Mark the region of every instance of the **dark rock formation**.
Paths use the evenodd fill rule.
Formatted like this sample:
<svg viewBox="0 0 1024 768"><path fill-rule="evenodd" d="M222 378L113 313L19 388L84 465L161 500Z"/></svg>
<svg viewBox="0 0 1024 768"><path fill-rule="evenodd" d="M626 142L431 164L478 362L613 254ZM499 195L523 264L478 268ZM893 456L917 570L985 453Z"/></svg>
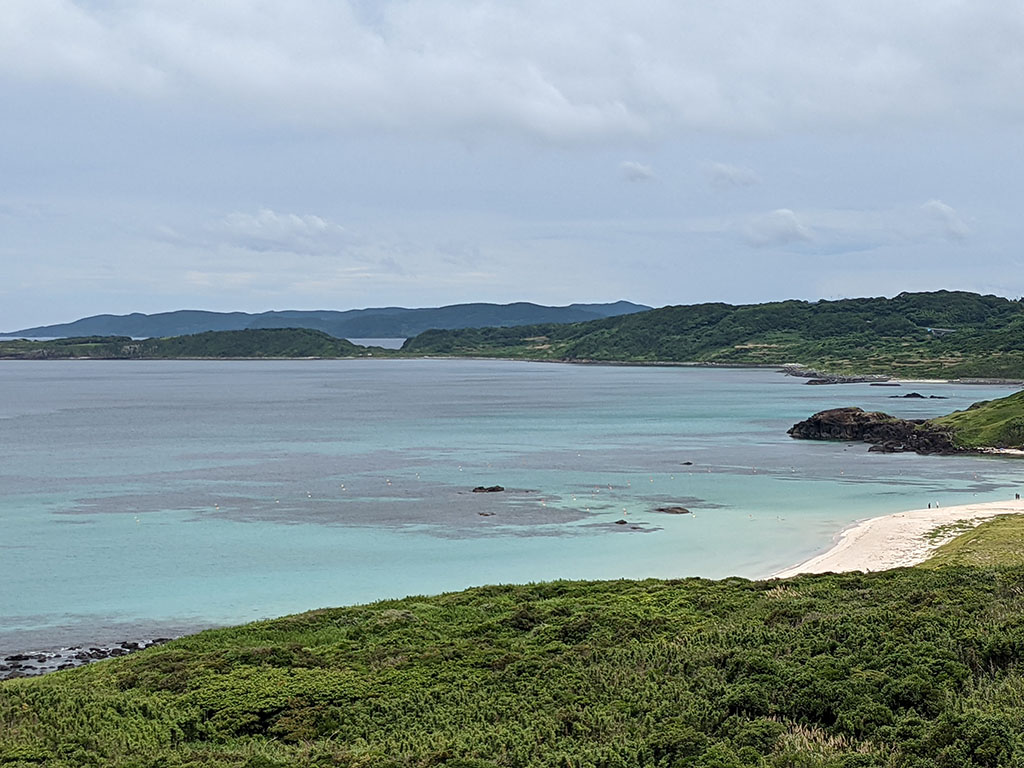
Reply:
<svg viewBox="0 0 1024 768"><path fill-rule="evenodd" d="M484 486L478 486L472 489L472 493L489 493L502 492L506 489L498 484L493 486L486 487Z"/></svg>
<svg viewBox="0 0 1024 768"><path fill-rule="evenodd" d="M783 368L783 372L791 376L800 377L809 379L806 384L819 385L853 383L888 383L888 377L883 375L848 375L825 373L812 369L792 365L788 365ZM897 387L899 383L894 383Z"/></svg>
<svg viewBox="0 0 1024 768"><path fill-rule="evenodd" d="M657 512L669 514L692 514L690 509L680 506L663 506L656 509Z"/></svg>
<svg viewBox="0 0 1024 768"><path fill-rule="evenodd" d="M885 452L897 452L912 451L921 454L950 454L958 452L951 431L933 426L924 420L909 420L897 418L880 412L866 412L856 406L822 411L788 429L789 436L799 439L848 441L862 441L873 444L871 450Z"/></svg>
<svg viewBox="0 0 1024 768"><path fill-rule="evenodd" d="M900 398L911 399L947 399L946 397L933 395L926 396L916 392L912 392L904 395L896 395L890 396L890 399L896 399Z"/></svg>
<svg viewBox="0 0 1024 768"><path fill-rule="evenodd" d="M126 641L108 646L85 649L75 646L53 651L18 653L4 657L0 666L0 680L35 676L58 670L73 668L104 659L128 654L149 647L169 642L169 638L158 638L148 641Z"/></svg>

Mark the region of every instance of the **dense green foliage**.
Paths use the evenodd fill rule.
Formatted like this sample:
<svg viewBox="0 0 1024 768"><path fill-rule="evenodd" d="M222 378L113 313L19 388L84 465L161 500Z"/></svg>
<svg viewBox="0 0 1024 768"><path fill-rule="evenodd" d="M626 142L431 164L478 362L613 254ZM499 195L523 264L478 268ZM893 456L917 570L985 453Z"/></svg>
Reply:
<svg viewBox="0 0 1024 768"><path fill-rule="evenodd" d="M961 292L940 291L929 293L905 293L892 299L870 298L815 302L787 301L737 307L721 303L668 307L637 314L578 324L427 332L407 341L403 349L409 353L518 357L542 359L650 362L698 362L722 364L800 364L839 373L877 373L912 376L1024 378L1024 302Z"/></svg>
<svg viewBox="0 0 1024 768"><path fill-rule="evenodd" d="M390 352L377 347L361 347L316 330L288 328L207 332L185 336L136 340L126 337L88 337L38 341L26 340L0 341L0 358L38 359L92 358L101 359L239 358L292 358L311 357L330 358L360 356L368 354L385 355Z"/></svg>
<svg viewBox="0 0 1024 768"><path fill-rule="evenodd" d="M1024 765L1024 569L945 568L802 577L785 581L705 580L569 583L480 588L453 594L315 612L189 637L130 656L40 678L0 683L0 764L7 766L106 766L128 768L217 765L263 768L290 766L687 766L725 768L747 766L956 768Z"/></svg>
<svg viewBox="0 0 1024 768"><path fill-rule="evenodd" d="M1003 448L1024 446L1024 390L1004 398L976 403L968 409L934 419L931 423L953 429L956 443L964 448L992 447Z"/></svg>

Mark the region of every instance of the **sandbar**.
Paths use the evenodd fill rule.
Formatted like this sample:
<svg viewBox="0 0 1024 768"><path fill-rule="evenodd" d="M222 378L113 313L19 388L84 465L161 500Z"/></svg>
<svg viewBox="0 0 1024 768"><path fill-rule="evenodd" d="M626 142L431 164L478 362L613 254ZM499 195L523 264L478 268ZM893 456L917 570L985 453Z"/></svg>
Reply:
<svg viewBox="0 0 1024 768"><path fill-rule="evenodd" d="M800 574L859 571L868 572L915 565L925 561L934 550L954 537L963 530L935 530L958 523L978 524L999 515L1024 513L1024 499L1002 501L910 510L861 521L842 531L831 549L804 562L773 574L773 578L786 578Z"/></svg>

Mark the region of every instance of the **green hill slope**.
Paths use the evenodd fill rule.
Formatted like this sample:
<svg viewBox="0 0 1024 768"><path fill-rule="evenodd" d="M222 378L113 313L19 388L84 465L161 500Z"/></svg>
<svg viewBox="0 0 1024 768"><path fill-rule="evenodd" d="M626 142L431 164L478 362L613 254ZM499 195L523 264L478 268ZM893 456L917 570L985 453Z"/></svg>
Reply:
<svg viewBox="0 0 1024 768"><path fill-rule="evenodd" d="M293 358L312 357L331 358L361 356L369 354L386 355L391 353L384 349L362 347L315 330L289 328L229 331L214 331L184 336L135 340L128 337L88 337L38 341L24 340L0 341L0 358L15 359L66 359L71 358L126 359L221 358Z"/></svg>
<svg viewBox="0 0 1024 768"><path fill-rule="evenodd" d="M1024 595L1019 588L1024 570L948 569L802 577L784 582L711 581L558 583L473 589L466 592L309 613L237 628L206 632L122 658L48 676L0 683L0 764L7 766L245 766L255 768L294 766L695 766L699 768L903 766L914 768L1019 765L1024 753Z"/></svg>
<svg viewBox="0 0 1024 768"><path fill-rule="evenodd" d="M931 420L931 423L944 427L951 427L954 431L954 439L959 446L967 448L993 447L998 448L1017 448L1024 447L1024 390L1004 398L976 403L966 410L957 412Z"/></svg>
<svg viewBox="0 0 1024 768"><path fill-rule="evenodd" d="M577 324L426 332L406 342L403 350L410 353L518 357L538 359L778 365L796 363L840 373L878 373L913 376L1024 378L1024 303L998 297L959 292L942 291L930 293L906 293L893 298L870 298L825 302L788 301L744 306L713 304L668 307L637 314Z"/></svg>

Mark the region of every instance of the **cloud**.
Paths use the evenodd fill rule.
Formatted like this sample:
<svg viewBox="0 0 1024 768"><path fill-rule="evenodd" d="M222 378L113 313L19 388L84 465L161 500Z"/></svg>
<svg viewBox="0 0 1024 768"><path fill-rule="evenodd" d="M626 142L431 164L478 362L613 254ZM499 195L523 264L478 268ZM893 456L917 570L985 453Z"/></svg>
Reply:
<svg viewBox="0 0 1024 768"><path fill-rule="evenodd" d="M155 233L156 239L176 245L197 247L209 250L215 248L234 248L258 253L273 252L315 256L338 254L346 251L356 244L358 239L344 228L319 216L311 214L279 213L266 207L254 213L231 212L218 221L197 227L179 229L165 225L158 227Z"/></svg>
<svg viewBox="0 0 1024 768"><path fill-rule="evenodd" d="M718 187L748 187L757 185L761 183L761 179L756 172L747 167L718 162L707 162L703 167L712 184Z"/></svg>
<svg viewBox="0 0 1024 768"><path fill-rule="evenodd" d="M939 224L944 236L951 240L964 240L970 233L970 229L954 208L939 200L933 198L921 206L921 210L932 220Z"/></svg>
<svg viewBox="0 0 1024 768"><path fill-rule="evenodd" d="M625 161L620 164L620 170L623 176L627 181L634 182L641 182L653 179L655 175L651 167L635 161Z"/></svg>
<svg viewBox="0 0 1024 768"><path fill-rule="evenodd" d="M755 4L734 0L710 3L649 0L631 6L614 0L593 0L582 14L574 5L531 0L509 3L502 0L298 0L285 4L212 0L182 3L166 0L102 3L67 0L7 0L0 23L0 81L33 84L53 82L145 100L209 107L269 123L284 121L319 127L384 129L401 132L514 131L557 141L674 135L678 130L760 132L826 125L891 127L893 123L993 118L1014 126L1024 119L1024 101L1013 99L1024 73L1018 42L1024 35L1024 17L1014 3L929 3L924 0L847 2L822 0L811 15L799 0Z"/></svg>
<svg viewBox="0 0 1024 768"><path fill-rule="evenodd" d="M749 244L759 247L769 247L778 246L801 242L811 242L814 238L812 232L800 219L795 212L789 209L778 209L769 213L755 218L748 222L745 228L745 235Z"/></svg>

